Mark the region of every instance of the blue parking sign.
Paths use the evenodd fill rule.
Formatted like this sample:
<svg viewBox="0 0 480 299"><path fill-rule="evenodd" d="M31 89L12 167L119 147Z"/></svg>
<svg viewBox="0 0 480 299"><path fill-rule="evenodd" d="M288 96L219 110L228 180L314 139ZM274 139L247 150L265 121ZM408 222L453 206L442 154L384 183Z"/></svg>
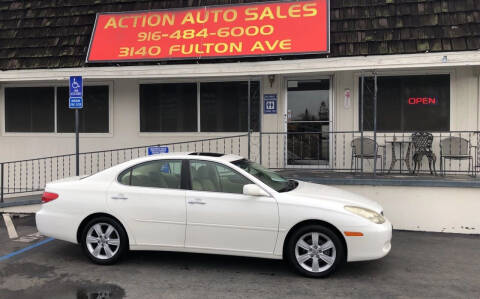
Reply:
<svg viewBox="0 0 480 299"><path fill-rule="evenodd" d="M83 108L83 98L71 98L73 97L69 98L69 108L72 109L79 109Z"/></svg>
<svg viewBox="0 0 480 299"><path fill-rule="evenodd" d="M71 76L69 82L69 108L72 109L79 109L83 108L83 78L80 76Z"/></svg>
<svg viewBox="0 0 480 299"><path fill-rule="evenodd" d="M147 155L153 155L157 154L168 153L169 151L168 147L166 146L152 146L147 148Z"/></svg>

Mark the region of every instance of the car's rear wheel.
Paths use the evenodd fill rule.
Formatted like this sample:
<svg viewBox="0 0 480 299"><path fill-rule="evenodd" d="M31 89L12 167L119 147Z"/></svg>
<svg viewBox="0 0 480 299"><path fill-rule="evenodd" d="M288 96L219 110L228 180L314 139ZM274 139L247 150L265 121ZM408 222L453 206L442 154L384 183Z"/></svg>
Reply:
<svg viewBox="0 0 480 299"><path fill-rule="evenodd" d="M292 267L296 271L304 276L318 278L327 276L334 272L337 268L345 262L345 249L343 244L335 232L329 228L319 225L308 225L296 230L289 239L286 250L286 257L287 261Z"/></svg>
<svg viewBox="0 0 480 299"><path fill-rule="evenodd" d="M127 248L128 241L127 236L123 228L116 220L106 217L100 217L90 220L83 229L82 238L82 245L84 252L94 263L106 265L107 264L112 264L118 261L121 256L123 255Z"/></svg>

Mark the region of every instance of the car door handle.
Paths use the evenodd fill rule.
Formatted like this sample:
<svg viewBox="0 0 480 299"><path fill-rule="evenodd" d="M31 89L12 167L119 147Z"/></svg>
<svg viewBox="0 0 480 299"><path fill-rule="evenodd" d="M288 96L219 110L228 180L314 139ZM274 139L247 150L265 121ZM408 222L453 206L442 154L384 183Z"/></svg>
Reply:
<svg viewBox="0 0 480 299"><path fill-rule="evenodd" d="M200 199L196 199L188 201L189 204L194 205L192 204L206 205L206 203Z"/></svg>
<svg viewBox="0 0 480 299"><path fill-rule="evenodd" d="M117 194L119 195L111 196L111 199L118 200L126 200L129 198L127 197L126 197L122 194Z"/></svg>

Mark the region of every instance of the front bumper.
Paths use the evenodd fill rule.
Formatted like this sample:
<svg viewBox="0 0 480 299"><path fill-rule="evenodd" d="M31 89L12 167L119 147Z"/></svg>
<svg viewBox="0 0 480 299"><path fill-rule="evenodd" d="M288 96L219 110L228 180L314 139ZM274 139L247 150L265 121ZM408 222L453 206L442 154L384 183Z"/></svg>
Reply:
<svg viewBox="0 0 480 299"><path fill-rule="evenodd" d="M359 227L344 228L345 231L354 231L363 233L363 236L345 236L348 250L347 262L371 260L382 258L387 255L391 249L392 225L386 218L384 224L375 224Z"/></svg>

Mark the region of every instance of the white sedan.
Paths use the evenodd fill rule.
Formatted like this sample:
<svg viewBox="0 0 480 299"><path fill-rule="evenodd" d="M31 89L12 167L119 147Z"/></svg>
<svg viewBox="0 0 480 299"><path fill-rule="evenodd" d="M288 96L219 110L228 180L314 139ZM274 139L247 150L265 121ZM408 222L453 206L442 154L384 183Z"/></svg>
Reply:
<svg viewBox="0 0 480 299"><path fill-rule="evenodd" d="M94 262L100 264L113 264L128 250L161 250L233 255L279 259L285 259L298 273L311 277L325 277L346 262L377 259L387 255L391 248L392 225L384 216L380 205L363 197L331 187L299 181L285 179L274 172L239 156L208 153L169 153L140 158L123 163L87 177L75 177L47 184L42 200L44 204L36 216L38 231L44 235L82 245L86 255Z"/></svg>

